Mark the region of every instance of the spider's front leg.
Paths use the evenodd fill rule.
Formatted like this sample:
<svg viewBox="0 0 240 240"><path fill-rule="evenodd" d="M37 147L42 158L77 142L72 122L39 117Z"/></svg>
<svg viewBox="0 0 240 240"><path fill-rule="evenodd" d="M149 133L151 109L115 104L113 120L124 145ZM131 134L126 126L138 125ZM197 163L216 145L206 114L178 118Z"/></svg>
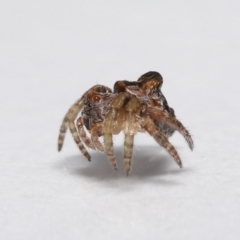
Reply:
<svg viewBox="0 0 240 240"><path fill-rule="evenodd" d="M76 124L77 124L78 131L80 139L82 139L82 140L86 146L94 150L95 150L95 147L91 140L92 139L88 139L90 138L88 137L84 128L83 117L79 117L77 120Z"/></svg>
<svg viewBox="0 0 240 240"><path fill-rule="evenodd" d="M117 121L117 118L116 120L118 110L124 105L126 101L129 97L129 94L125 92L121 92L123 93L119 93L112 101L110 107L110 109L107 114L103 123L103 133L104 141L105 151L112 166L116 169L117 169L117 165L116 160L114 154L113 144L112 137L113 133L115 133L114 129L115 125L115 121Z"/></svg>
<svg viewBox="0 0 240 240"><path fill-rule="evenodd" d="M83 155L90 161L91 158L89 154L81 141L78 134L77 129L74 122L78 114L82 109L84 105L84 99L82 96L82 98L75 102L68 111L64 118L60 128L60 133L58 139L58 151L60 151L62 147L67 129L69 127L71 133L75 141Z"/></svg>
<svg viewBox="0 0 240 240"><path fill-rule="evenodd" d="M81 98L75 102L68 111L65 115L60 128L60 132L58 138L58 151L61 151L64 141L67 129L68 129L69 125L69 120L74 118L75 119L77 115L81 110L83 108L84 102L82 98Z"/></svg>

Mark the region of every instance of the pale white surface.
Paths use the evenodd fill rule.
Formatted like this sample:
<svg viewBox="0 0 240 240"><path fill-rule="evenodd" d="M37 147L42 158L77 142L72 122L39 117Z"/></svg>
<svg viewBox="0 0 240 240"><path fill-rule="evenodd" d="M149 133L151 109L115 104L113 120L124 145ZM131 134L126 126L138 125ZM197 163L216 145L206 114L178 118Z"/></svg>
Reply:
<svg viewBox="0 0 240 240"><path fill-rule="evenodd" d="M240 239L240 198L239 119L240 36L239 19L240 5L239 1L45 1L13 1L7 0L0 3L0 104L1 110L0 133L0 239L74 239L185 239L203 240L218 239ZM57 152L57 135L62 118L69 107L86 90L98 82L111 87L116 80L123 79L134 80L149 70L159 71L164 77L163 91L169 103L176 111L178 117L191 132L195 142L195 148L192 153L182 137L177 132L171 139L182 159L184 168L180 170L170 156L147 135L141 134L136 135L133 172L129 177L125 176L122 160L122 135L114 137L119 168L117 172L112 170L103 153L92 152L92 162L88 163L80 153L68 132L62 152Z"/></svg>

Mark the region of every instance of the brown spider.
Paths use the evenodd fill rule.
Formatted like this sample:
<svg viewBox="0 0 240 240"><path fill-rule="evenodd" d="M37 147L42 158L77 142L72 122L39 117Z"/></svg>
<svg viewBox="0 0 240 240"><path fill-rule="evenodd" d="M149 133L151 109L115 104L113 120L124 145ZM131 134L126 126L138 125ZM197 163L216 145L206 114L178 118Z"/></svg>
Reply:
<svg viewBox="0 0 240 240"><path fill-rule="evenodd" d="M180 121L176 119L173 109L169 107L165 97L161 92L161 88L163 81L162 76L157 72L147 72L140 77L137 81L117 81L114 85L114 91L107 87L102 85L96 85L83 94L81 98L73 104L64 118L60 130L58 141L58 150L61 150L68 126L75 141L83 155L90 161L90 156L84 145L93 149L97 149L106 153L109 160L113 167L117 170L117 165L114 154L112 135L123 131L125 136L124 143L124 161L126 174L130 174L134 135L138 132L147 132L155 139L158 144L164 148L174 159L181 168L182 166L181 160L174 147L168 140L175 130L179 131L184 137L192 151L193 147L193 141L190 134ZM102 135L104 140L103 146L99 139ZM86 133L85 128L87 129L91 137L89 138ZM81 115L77 120L75 125L75 120L81 111Z"/></svg>

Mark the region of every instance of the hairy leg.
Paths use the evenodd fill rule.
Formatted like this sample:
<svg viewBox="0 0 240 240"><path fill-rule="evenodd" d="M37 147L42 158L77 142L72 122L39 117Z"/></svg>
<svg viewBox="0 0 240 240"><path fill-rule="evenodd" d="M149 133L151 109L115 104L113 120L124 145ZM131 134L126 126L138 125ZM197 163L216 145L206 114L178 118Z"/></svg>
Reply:
<svg viewBox="0 0 240 240"><path fill-rule="evenodd" d="M124 104L127 98L128 98L128 94L124 92L119 94L112 100L112 101L110 109L105 118L103 127L103 131L104 141L105 151L107 155L110 162L115 169L117 169L117 164L115 159L113 146L112 135L114 131L114 122L116 118L117 112Z"/></svg>
<svg viewBox="0 0 240 240"><path fill-rule="evenodd" d="M187 129L183 126L183 124L174 117L166 115L164 112L159 109L160 108L148 106L147 108L147 112L150 116L153 119L163 123L176 130L180 132L183 136L187 142L191 150L193 150L193 141L190 134Z"/></svg>
<svg viewBox="0 0 240 240"><path fill-rule="evenodd" d="M136 134L138 126L137 125L138 123L135 117L135 115L137 111L140 104L139 100L135 97L132 97L127 104L125 108L127 112L126 120L125 121L123 125L123 130L125 135L124 144L124 163L126 174L129 175L131 168L132 163L131 163L133 148L134 139L134 135Z"/></svg>
<svg viewBox="0 0 240 240"><path fill-rule="evenodd" d="M91 159L91 157L85 147L81 141L81 140L78 134L77 130L75 126L74 121L72 121L69 123L69 127L75 142L79 148L82 153L88 160L89 162Z"/></svg>
<svg viewBox="0 0 240 240"><path fill-rule="evenodd" d="M77 120L77 126L80 139L82 139L82 140L86 146L94 150L95 150L95 146L94 145L87 135L85 130L84 128L83 119L84 118L80 117Z"/></svg>
<svg viewBox="0 0 240 240"><path fill-rule="evenodd" d="M166 149L166 150L174 159L179 166L180 167L182 167L182 163L180 158L176 150L172 144L170 143L165 135L156 129L156 127L152 121L149 117L145 117L144 120L145 120L142 125L142 126L156 141L159 145Z"/></svg>
<svg viewBox="0 0 240 240"><path fill-rule="evenodd" d="M75 117L75 119L78 113L79 113L82 108L84 104L82 97L81 99L77 100L71 107L68 111L63 120L60 129L60 131L58 139L58 151L61 151L63 144L66 132L69 126L69 120Z"/></svg>
<svg viewBox="0 0 240 240"><path fill-rule="evenodd" d="M75 142L84 156L90 161L91 158L89 154L81 141L81 140L78 134L77 129L74 122L78 114L81 110L84 104L84 100L82 99L79 100L81 101L78 101L70 108L68 113L67 114L68 122L70 131L73 137Z"/></svg>
<svg viewBox="0 0 240 240"><path fill-rule="evenodd" d="M58 138L58 151L61 151L64 141L66 133L67 130L69 126L68 121L68 116L66 115L63 120L60 128L60 132Z"/></svg>

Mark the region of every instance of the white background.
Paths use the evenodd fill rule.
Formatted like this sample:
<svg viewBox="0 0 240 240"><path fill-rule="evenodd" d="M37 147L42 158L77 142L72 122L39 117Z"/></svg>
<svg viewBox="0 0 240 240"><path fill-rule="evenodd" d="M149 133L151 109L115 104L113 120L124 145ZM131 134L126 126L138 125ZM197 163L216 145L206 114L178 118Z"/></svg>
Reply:
<svg viewBox="0 0 240 240"><path fill-rule="evenodd" d="M240 179L239 116L240 38L239 1L172 1L151 0L147 1L80 1L74 0L62 1L29 0L17 1L8 0L0 2L0 105L1 111L0 134L0 239L116 239L200 239L240 239ZM115 136L114 141L119 168L117 172L112 169L103 153L91 152L92 159L90 163L82 156L68 132L62 152L57 153L57 137L62 118L72 103L88 89L97 83L112 87L115 81L122 79L135 80L142 74L151 70L159 71L164 76L163 92L169 103L175 110L178 118L192 133L196 148L191 152L183 138L177 132L170 140L178 151L182 159L184 168L180 170L171 157L146 134L137 134L135 143L133 171L129 177L125 176L122 159L122 135Z"/></svg>

